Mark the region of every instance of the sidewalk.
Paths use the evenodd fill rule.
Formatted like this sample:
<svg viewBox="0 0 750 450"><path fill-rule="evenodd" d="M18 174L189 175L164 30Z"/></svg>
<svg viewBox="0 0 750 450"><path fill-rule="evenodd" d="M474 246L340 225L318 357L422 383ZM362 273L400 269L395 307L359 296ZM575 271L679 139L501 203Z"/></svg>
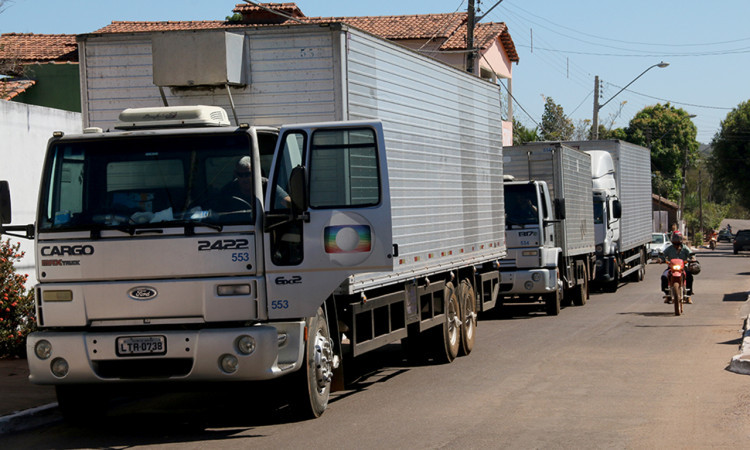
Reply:
<svg viewBox="0 0 750 450"><path fill-rule="evenodd" d="M48 423L52 420L59 420L60 416L57 408L55 390L53 386L42 386L31 384L28 379L29 371L26 359L0 359L0 434L32 428L43 423Z"/></svg>

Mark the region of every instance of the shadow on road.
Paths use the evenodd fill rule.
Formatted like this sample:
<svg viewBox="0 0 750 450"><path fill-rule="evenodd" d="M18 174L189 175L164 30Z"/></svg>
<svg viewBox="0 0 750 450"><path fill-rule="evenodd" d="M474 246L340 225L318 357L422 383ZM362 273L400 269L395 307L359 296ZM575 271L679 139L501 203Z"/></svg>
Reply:
<svg viewBox="0 0 750 450"><path fill-rule="evenodd" d="M735 293L732 293L724 294L723 301L726 302L743 302L747 300L748 298L748 293L746 292L739 292Z"/></svg>
<svg viewBox="0 0 750 450"><path fill-rule="evenodd" d="M619 315L637 315L645 317L655 317L674 316L674 310L670 311L658 312L622 312L616 313Z"/></svg>

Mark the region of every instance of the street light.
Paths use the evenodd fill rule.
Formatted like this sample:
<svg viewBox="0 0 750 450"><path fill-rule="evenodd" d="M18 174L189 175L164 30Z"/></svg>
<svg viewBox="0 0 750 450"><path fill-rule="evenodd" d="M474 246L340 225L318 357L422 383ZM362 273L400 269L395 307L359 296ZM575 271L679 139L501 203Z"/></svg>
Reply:
<svg viewBox="0 0 750 450"><path fill-rule="evenodd" d="M600 105L599 102L599 75L595 76L594 106L593 111L593 121L592 125L593 129L593 138L594 140L598 139L598 118L599 110L613 99L647 72L655 67L664 68L670 64L662 61L649 67L631 81L621 89L608 100Z"/></svg>

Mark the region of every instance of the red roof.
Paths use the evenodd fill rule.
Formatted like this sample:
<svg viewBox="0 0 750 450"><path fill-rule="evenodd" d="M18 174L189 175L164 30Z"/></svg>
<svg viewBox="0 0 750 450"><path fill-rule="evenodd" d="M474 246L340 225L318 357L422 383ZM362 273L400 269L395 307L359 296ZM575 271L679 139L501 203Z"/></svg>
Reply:
<svg viewBox="0 0 750 450"><path fill-rule="evenodd" d="M243 14L242 22L205 21L133 22L114 21L94 33L147 32L173 30L221 29L254 26L292 25L302 22L311 23L342 22L370 33L393 41L439 39L443 42L439 50L466 50L466 22L469 14L462 12L451 13L393 16L329 17L305 17L295 3L265 3L263 8L248 4L237 4L232 12ZM511 61L518 62L519 58L505 23L480 23L475 30L475 46L484 49L488 48L494 38L499 37L502 45ZM266 8L275 10L289 18L268 12Z"/></svg>
<svg viewBox="0 0 750 450"><path fill-rule="evenodd" d="M33 34L7 33L0 36L0 60L14 60L24 64L39 62L57 62L78 61L76 38L75 35L55 34Z"/></svg>
<svg viewBox="0 0 750 450"><path fill-rule="evenodd" d="M24 92L30 87L37 83L33 80L2 79L0 79L0 99L5 100L10 100Z"/></svg>

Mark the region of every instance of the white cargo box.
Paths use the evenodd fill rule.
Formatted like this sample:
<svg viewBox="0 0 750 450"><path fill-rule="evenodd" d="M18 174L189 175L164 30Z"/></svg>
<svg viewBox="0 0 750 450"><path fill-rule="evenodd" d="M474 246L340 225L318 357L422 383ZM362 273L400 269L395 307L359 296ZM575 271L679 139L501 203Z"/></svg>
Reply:
<svg viewBox="0 0 750 450"><path fill-rule="evenodd" d="M598 150L607 151L611 156L615 166L617 187L622 208L621 226L620 230L619 251L623 252L633 248L645 245L651 241L652 222L651 175L651 158L650 149L620 140L599 140L597 141L575 141L565 142L566 145L585 151Z"/></svg>
<svg viewBox="0 0 750 450"><path fill-rule="evenodd" d="M285 27L239 28L190 32L192 43L202 32L219 41L236 43L236 36L226 40L215 34L231 33L244 38L244 45L223 46L227 57L243 60L242 85L230 87L239 122L254 125L271 125L350 120L381 120L384 127L392 202L393 240L398 246L398 256L393 258L394 272L356 275L341 289L347 293L471 264L490 262L505 256L501 119L501 98L498 86L370 34L338 23L326 27L299 25ZM84 125L112 129L119 112L130 107L161 106L161 91L154 83L153 48L162 46L161 33L127 33L79 36ZM215 105L232 110L225 86L207 85L195 87L167 86L162 89L169 105ZM197 80L184 74L177 79Z"/></svg>
<svg viewBox="0 0 750 450"><path fill-rule="evenodd" d="M593 209L591 169L591 160L590 155L557 142L539 142L504 148L504 173L515 177L516 181L546 181L552 199L564 201L565 219L555 224L555 240L562 250L562 255L568 257L589 253L593 254L595 249L595 236L593 218Z"/></svg>

